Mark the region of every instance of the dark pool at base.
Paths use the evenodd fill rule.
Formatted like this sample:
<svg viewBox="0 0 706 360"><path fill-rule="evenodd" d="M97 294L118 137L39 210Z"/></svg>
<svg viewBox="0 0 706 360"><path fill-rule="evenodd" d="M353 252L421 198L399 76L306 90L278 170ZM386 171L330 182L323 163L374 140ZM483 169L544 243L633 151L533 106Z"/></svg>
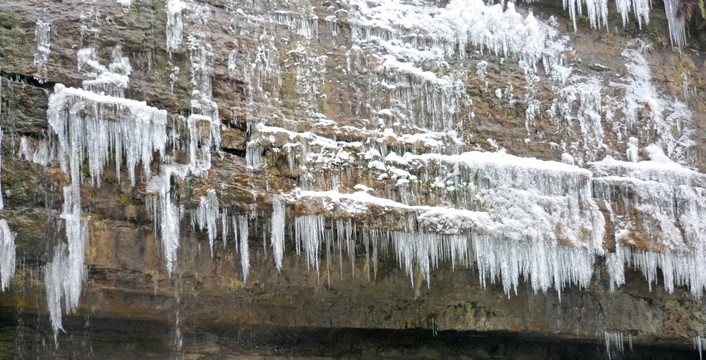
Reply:
<svg viewBox="0 0 706 360"><path fill-rule="evenodd" d="M208 328L191 328L183 325L177 333L174 325L154 322L102 319L83 316L68 316L64 318L65 333L59 333L57 347L46 315L23 314L0 309L0 358L5 359L251 359L278 358L319 359L355 358L360 359L514 359L523 360L608 359L604 342L556 338L504 332L481 332L433 331L415 329L393 330L388 329L322 328L293 328L212 326ZM635 346L631 352L625 343L625 353L611 351L611 359L700 359L697 351L667 344Z"/></svg>

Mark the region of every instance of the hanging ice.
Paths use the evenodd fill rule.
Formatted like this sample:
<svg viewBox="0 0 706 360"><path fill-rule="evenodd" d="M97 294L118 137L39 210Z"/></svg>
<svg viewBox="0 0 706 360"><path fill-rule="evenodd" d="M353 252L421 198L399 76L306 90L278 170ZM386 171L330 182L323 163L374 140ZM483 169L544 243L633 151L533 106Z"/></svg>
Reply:
<svg viewBox="0 0 706 360"><path fill-rule="evenodd" d="M196 211L196 219L200 230L207 230L211 255L213 258L213 251L214 241L217 235L217 222L219 215L219 204L215 189L208 189L206 196L200 197L200 203L198 208Z"/></svg>
<svg viewBox="0 0 706 360"><path fill-rule="evenodd" d="M577 31L576 19L577 15L583 15L583 6L585 3L587 11L586 15L592 28L608 28L608 0L563 0L564 9L568 9L570 17L573 23L574 31ZM678 11L680 0L666 0L664 4L669 30L671 42L678 46L682 46L686 44L686 22L684 17ZM638 22L638 26L641 28L643 22L648 25L652 3L648 0L615 0L616 7L622 18L623 26L627 23L631 9Z"/></svg>
<svg viewBox="0 0 706 360"><path fill-rule="evenodd" d="M594 175L594 192L597 199L604 201L610 206L616 242L626 247L617 248L610 268L612 283L619 284L624 282L622 272L617 263L631 265L643 272L650 286L657 278L656 274L658 266L662 271L665 290L672 292L676 286L687 285L694 296L700 297L706 288L706 267L700 259L706 254L706 246L703 241L706 236L706 225L702 222L706 212L706 176L677 164L668 159L659 147L653 144L645 148L651 161L623 162L609 158L591 165ZM630 251L629 245L639 246L647 251Z"/></svg>
<svg viewBox="0 0 706 360"><path fill-rule="evenodd" d="M321 215L310 215L306 216L295 218L295 231L296 250L299 255L302 247L303 246L307 262L307 267L314 267L318 276L319 270L319 250L321 246L321 241L323 237L324 226L325 218Z"/></svg>
<svg viewBox="0 0 706 360"><path fill-rule="evenodd" d="M15 250L15 241L14 243L15 234L11 232L10 228L5 219L0 219L0 292L9 287L10 281L15 273Z"/></svg>
<svg viewBox="0 0 706 360"><path fill-rule="evenodd" d="M281 271L285 240L285 229L286 213L284 205L281 200L278 199L272 202L273 210L271 220L271 242L276 268Z"/></svg>
<svg viewBox="0 0 706 360"><path fill-rule="evenodd" d="M186 3L181 0L169 0L167 3L167 14L166 37L167 41L166 44L169 55L171 56L173 50L177 49L181 45L182 39L183 24L182 13L187 7Z"/></svg>
<svg viewBox="0 0 706 360"><path fill-rule="evenodd" d="M670 36L670 39L672 43L680 47L686 45L687 35L687 24L684 15L680 13L679 8L680 4L680 0L665 0L664 2L665 12L667 17Z"/></svg>
<svg viewBox="0 0 706 360"><path fill-rule="evenodd" d="M566 40L558 35L556 30L537 20L531 13L525 17L517 12L513 3L508 3L506 10L501 4L487 5L479 0L455 0L442 7L432 6L419 2L384 1L376 3L361 1L351 2L350 22L353 45L348 53L347 72L364 74L366 78L374 77L360 91L366 99L377 99L359 105L362 113L372 117L383 113L384 119L405 129L428 129L434 131L449 131L457 129L473 116L469 109L471 105L463 84L468 75L466 69L448 68L448 62L466 58L471 51L467 49L469 41L481 55L487 51L499 56L516 58L527 73L535 73L540 63L548 75L563 82L571 70L562 64ZM379 64L371 73L368 63Z"/></svg>
<svg viewBox="0 0 706 360"><path fill-rule="evenodd" d="M51 23L46 21L41 15L36 21L35 34L36 51L34 55L34 64L37 69L37 74L35 77L41 82L47 80L47 65L49 60L49 56L51 52L50 33L51 35Z"/></svg>
<svg viewBox="0 0 706 360"><path fill-rule="evenodd" d="M604 337L605 335L605 341L606 351L610 360L611 356L611 347L615 347L618 352L623 353L624 351L624 335L620 332L610 332L606 331Z"/></svg>
<svg viewBox="0 0 706 360"><path fill-rule="evenodd" d="M0 292L1 292L8 287L11 280L15 273L16 258L15 239L15 234L11 232L8 223L4 218L0 218ZM1 188L0 190L0 217L4 206ZM3 133L0 127L0 146L2 142ZM1 162L1 155L0 157L0 164Z"/></svg>
<svg viewBox="0 0 706 360"><path fill-rule="evenodd" d="M249 274L250 263L249 254L249 238L248 215L240 215L238 218L238 228L239 232L241 263L243 274L244 282L246 282Z"/></svg>
<svg viewBox="0 0 706 360"><path fill-rule="evenodd" d="M180 222L183 212L175 200L179 195L177 184L177 178L184 178L188 172L188 167L180 165L160 165L160 174L151 178L146 188L146 193L156 195L151 201L153 208L152 210L155 215L155 228L159 227L160 231L162 250L165 261L168 275L171 275L174 269L177 257L177 251L179 247L180 231Z"/></svg>
<svg viewBox="0 0 706 360"><path fill-rule="evenodd" d="M141 161L144 174L149 176L154 151L164 154L166 139L166 111L147 106L144 102L97 94L89 91L66 87L57 83L49 101L48 117L51 128L58 135L59 145L68 157L61 157L62 170L71 171L72 180L80 181L80 168L84 153L88 159L88 167L92 184L100 185L103 168L111 158L110 153L115 151L115 164L118 177L120 176L120 166L124 156L131 182L134 184L136 180L135 168Z"/></svg>
<svg viewBox="0 0 706 360"><path fill-rule="evenodd" d="M85 274L84 263L84 249L88 234L87 222L82 221L80 203L80 183L77 181L64 188L64 205L61 217L65 222L67 245L62 243L57 246L51 262L47 263L44 270L45 284L47 291L47 299L54 336L56 341L58 330L62 330L61 320L62 316L62 298L65 313L71 313L76 309L81 295L82 283Z"/></svg>
<svg viewBox="0 0 706 360"><path fill-rule="evenodd" d="M430 269L436 268L441 261L450 261L454 264L470 266L472 260L476 261L482 283L489 279L494 283L499 280L508 296L517 290L521 276L529 280L534 290L545 292L552 287L559 291L570 284L586 288L591 280L595 255L601 251L602 243L592 244L560 245L550 239L528 237L523 229L537 225L513 224L511 219L503 223L484 212L426 206L410 206L386 199L376 198L364 193L343 194L333 191L319 193L310 191L297 193L296 199L307 202L318 198L323 201L322 208L327 209L335 208L337 213L355 217L366 213L370 207L378 207L377 213L391 211L395 213L416 212L420 229L411 228L407 231L395 231L382 234L369 232L368 237L375 245L374 250L385 247L386 243L391 242L400 266L413 278L415 265L429 282ZM295 219L297 253L303 246L308 264L318 268L318 255L325 232L325 218L321 215L309 215ZM347 242L349 230L338 223L338 243ZM427 227L438 232L426 232Z"/></svg>
<svg viewBox="0 0 706 360"><path fill-rule="evenodd" d="M211 45L201 37L190 34L188 44L190 55L192 78L191 76L192 92L191 108L192 116L198 116L194 121L204 121L205 117L209 118L208 147L213 146L218 150L220 146L220 129L221 123L218 110L218 104L212 100L212 82L214 69L213 64L215 60L215 56ZM208 160L210 166L210 151Z"/></svg>
<svg viewBox="0 0 706 360"><path fill-rule="evenodd" d="M57 246L53 260L45 267L45 281L48 291L51 318L55 336L61 328L61 298L65 300L64 312L72 312L78 305L84 272L84 247L88 233L86 224L82 219L80 191L82 179L81 170L86 157L92 185L100 185L103 168L114 152L116 171L119 177L123 156L133 185L136 179L135 168L142 161L144 176L149 176L153 154L156 150L163 156L166 142L166 111L156 109L141 102L103 94L121 95L130 69L129 62L117 49L113 54L113 62L107 69L95 61L90 50L79 51L79 63L89 65L95 70L95 79L84 82L85 89L68 88L60 84L55 85L54 92L50 97L47 114L49 125L58 138L58 150L61 168L69 177L71 184L64 188L64 206L61 217L65 222L67 245ZM103 95L90 90L100 91Z"/></svg>
<svg viewBox="0 0 706 360"><path fill-rule="evenodd" d="M191 115L185 120L189 136L187 147L189 158L188 164L178 164L162 165L159 174L150 179L147 187L150 194L158 197L152 201L159 219L162 247L169 275L174 269L179 246L180 220L184 211L178 204L179 191L177 182L190 174L202 177L211 166L211 147L220 148L220 118L218 112L218 104L212 100L212 85L214 54L211 45L205 41L203 33L188 36L188 46L191 64L191 82L192 86ZM185 1L170 0L167 5L167 48L171 57L171 52L180 46L183 37L182 33L184 26L182 12L190 8ZM214 190L209 190L206 197L201 201L197 214L199 227L208 229L210 250L213 255L213 241L217 235L216 220L219 214L218 201ZM179 146L178 136L174 136L171 141ZM205 19L195 19L197 23L203 23ZM226 229L224 225L223 230L225 243Z"/></svg>

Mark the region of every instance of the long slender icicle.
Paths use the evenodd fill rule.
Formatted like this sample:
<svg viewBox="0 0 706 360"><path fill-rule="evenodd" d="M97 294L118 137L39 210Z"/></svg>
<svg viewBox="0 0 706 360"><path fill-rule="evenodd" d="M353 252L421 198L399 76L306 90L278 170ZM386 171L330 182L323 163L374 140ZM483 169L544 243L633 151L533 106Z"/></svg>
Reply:
<svg viewBox="0 0 706 360"><path fill-rule="evenodd" d="M272 245L276 269L281 270L284 250L285 238L286 213L284 205L280 199L273 201L273 211L271 221L271 245Z"/></svg>
<svg viewBox="0 0 706 360"><path fill-rule="evenodd" d="M248 242L249 238L248 215L242 215L238 217L238 226L240 241L240 247L241 263L243 274L244 282L246 282L249 274L250 263L249 254L249 246Z"/></svg>

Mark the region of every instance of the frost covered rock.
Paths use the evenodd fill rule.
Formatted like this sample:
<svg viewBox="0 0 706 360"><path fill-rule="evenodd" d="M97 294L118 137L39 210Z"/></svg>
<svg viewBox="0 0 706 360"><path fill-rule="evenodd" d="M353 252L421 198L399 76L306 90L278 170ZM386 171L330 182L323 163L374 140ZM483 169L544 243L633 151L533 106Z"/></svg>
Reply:
<svg viewBox="0 0 706 360"><path fill-rule="evenodd" d="M138 1L63 3L16 25L12 17L0 17L0 57L2 62L2 122L18 140L4 146L13 153L11 178L34 185L22 171L45 178L50 185L22 198L15 183L8 189L13 208L2 215L18 234L14 239L0 219L0 286L7 288L13 241L24 253L27 229L13 224L37 214L60 214L61 234L27 258L44 260L42 272L53 331L59 334L62 314L89 307L95 316L113 316L122 308L170 322L178 324L217 321L248 324L280 318L290 326L352 326L340 320L371 304L362 327L428 327L429 313L438 329L541 331L606 341L613 351L626 334L687 338L704 328L695 317L675 325L672 309L697 302L706 287L706 271L702 269L705 199L702 106L697 90L704 84L695 56L685 50L679 58L652 39L634 39L611 24L611 32L563 33L567 20L546 16L544 4L491 4L473 0L443 2L353 1L321 5L308 2L169 1L160 6ZM570 18L586 15L591 26L605 28L613 3L567 1ZM648 26L650 4L620 1L615 4L623 21ZM32 24L23 41L7 41L5 29ZM325 319L312 315L321 309L339 309ZM553 309L518 315L515 308L542 308ZM63 208L43 199L62 198ZM13 4L2 3L0 9L19 9ZM659 283L667 291L648 292ZM421 316L416 304L424 304L427 313ZM39 73L47 86L30 78ZM414 292L415 302L400 307Z"/></svg>

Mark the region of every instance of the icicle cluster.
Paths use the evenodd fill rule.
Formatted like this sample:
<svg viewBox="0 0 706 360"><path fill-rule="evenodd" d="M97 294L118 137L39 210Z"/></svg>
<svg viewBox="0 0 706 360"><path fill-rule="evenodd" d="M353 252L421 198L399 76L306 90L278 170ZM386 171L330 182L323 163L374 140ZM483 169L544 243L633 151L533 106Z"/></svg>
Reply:
<svg viewBox="0 0 706 360"><path fill-rule="evenodd" d="M703 340L701 336L697 336L693 338L694 348L694 349L698 351L699 355L699 359L702 360L703 358L703 351L706 350L706 341Z"/></svg>
<svg viewBox="0 0 706 360"><path fill-rule="evenodd" d="M583 15L583 6L585 3L586 9L586 15L592 28L608 28L608 0L563 0L564 9L568 9L571 20L572 19L574 30L577 31L576 19L577 15ZM686 22L684 16L678 13L680 0L665 0L664 4L669 30L671 41L678 46L682 46L686 44ZM631 10L638 23L639 28L649 23L649 15L652 6L652 2L648 0L616 0L615 5L618 12L622 16L623 27L628 21Z"/></svg>
<svg viewBox="0 0 706 360"><path fill-rule="evenodd" d="M166 111L147 106L144 102L98 94L86 90L69 88L57 83L50 99L48 112L49 124L58 136L59 146L68 157L60 157L62 169L70 171L72 180L80 180L79 174L84 156L88 158L88 168L92 184L100 186L103 168L111 158L111 152L115 152L115 165L118 178L120 178L120 166L125 159L130 180L134 184L136 180L136 166L142 162L142 170L147 177L150 173L150 165L155 151L164 154L166 139Z"/></svg>
<svg viewBox="0 0 706 360"><path fill-rule="evenodd" d="M621 210L615 187L628 187L627 193L640 193L642 209L668 208L669 199L674 199L681 210L661 211L650 227L667 230L664 244L658 234L648 238L654 251L671 249L667 257L681 256L695 241L682 239L678 232L683 230L691 240L705 233L696 220L702 213L702 185L691 183L672 191L675 195L658 204L665 187L630 177L623 179L598 171L594 162L590 170L581 168L605 151L607 138L617 132L617 139L628 142L627 158L634 164L639 160L640 142L658 144L669 158L688 164L687 151L691 145L691 114L684 104L656 91L643 50L646 45L637 41L627 44L621 56L626 60L627 76L609 83L603 76L573 74L563 55L572 50L554 28L536 20L532 14L521 16L511 4L504 6L457 0L443 7L427 6L418 2L352 2L348 20L351 25L351 41L344 70L368 103L352 103L357 114L378 123L377 130L338 126L311 107L319 73L307 42L324 31L335 32L335 26L298 34L298 47L281 59L272 50L272 35L264 34L254 62L239 50L232 50L228 66L229 76L246 78L247 114L262 104L275 107L282 74L277 61L296 68L296 75L307 74L313 76L297 104L316 120L311 131L302 133L263 124L253 125L246 156L249 168L261 168L265 149L285 155L292 173L301 169L300 190L292 193L289 202L321 201L326 216L359 218L381 208L414 213L416 223L403 227L411 240L398 242L409 246L401 254L425 254L417 256L398 255L404 268L432 265L434 247L424 246L435 234L473 236L490 241L489 250L506 247L501 256L475 259L487 278L499 280L508 294L515 289L520 275L530 280L536 292L571 284L586 286L590 280L595 256L604 254L605 220L599 206L606 204L615 215ZM577 124L583 139L577 144L584 149L577 154L575 144L551 144L562 148L564 164L510 156L501 151L494 153L477 152L457 154L465 139L455 131L466 120L455 117L460 113L473 116L457 80L469 76L448 63L485 52L516 59L527 80L527 131L544 108L532 98L539 67L553 80L566 86L558 87L556 100L545 112L552 118ZM318 214L295 219L295 246L304 251L309 266L319 270L318 258L327 239ZM674 284L687 284L698 297L701 287L699 269L665 263L663 271L677 271ZM626 262L619 251L607 255L612 288L623 284ZM589 16L594 27L607 25L607 1L589 3ZM618 3L625 20L632 8L642 22L648 22L649 3L641 2ZM621 249L632 245L624 235L631 220L617 215L612 218ZM290 29L303 27L307 16L280 15L276 22ZM367 141L339 141L316 134L320 131L342 137L354 133ZM339 184L360 181L352 195L338 192ZM513 102L512 88L497 89L499 100ZM573 15L583 13L581 1L566 1ZM482 80L486 75L488 62L478 61L475 71ZM607 91L617 87L625 92L608 98ZM287 114L277 114L272 117L287 125ZM578 264L574 270L562 267L566 261ZM647 107L650 116L640 115ZM272 239L280 233L273 228ZM250 17L239 12L235 17Z"/></svg>
<svg viewBox="0 0 706 360"><path fill-rule="evenodd" d="M464 59L476 53L490 52L498 56L515 58L530 77L542 65L547 75L563 82L572 70L563 64L566 39L558 36L556 30L536 20L532 13L525 17L517 12L512 2L504 9L501 4L487 5L479 0L455 0L443 7L429 6L416 1L402 3L395 1L382 1L375 4L363 1L350 2L352 11L349 17L353 45L348 52L347 72L373 79L359 90L366 99L376 99L381 94L388 94L382 103L371 101L360 105L360 111L388 127L419 128L435 131L451 131L459 128L474 116L467 110L472 106L463 84L468 75L463 67L448 69L449 62ZM370 73L371 64L377 64ZM469 49L469 43L476 47Z"/></svg>
<svg viewBox="0 0 706 360"><path fill-rule="evenodd" d="M353 267L354 265L356 239L360 239L364 244L367 268L376 272L378 255L392 249L399 265L406 271L414 285L415 276L419 276L429 284L431 270L437 268L442 261L450 261L453 267L460 266L470 267L475 263L478 269L481 282L484 287L488 279L492 283L500 282L507 294L516 293L521 278L529 279L533 290L544 292L553 287L560 292L564 287L573 285L583 287L588 286L593 272L594 253L589 250L571 246L555 245L545 242L521 242L465 232L458 235L446 235L421 231L397 231L356 228L351 221L329 221L322 215L309 215L295 218L295 249L299 252L303 251L307 259L307 264L318 272L320 268L320 258L325 252L327 272L331 262L331 253L338 249L342 271L343 253L347 252Z"/></svg>
<svg viewBox="0 0 706 360"><path fill-rule="evenodd" d="M163 156L166 139L166 111L156 109L141 102L105 94L122 95L130 69L129 61L121 55L119 49L113 52L113 63L107 68L97 63L94 58L94 52L90 50L79 50L79 66L88 65L95 70L95 79L84 83L85 89L68 88L58 83L49 99L47 115L50 127L58 139L59 157L62 170L68 174L71 183L64 188L64 205L61 217L65 222L67 245L59 245L56 249L53 260L45 267L45 280L52 323L55 335L61 328L61 299L64 299L64 312L72 312L78 304L84 272L84 248L87 237L87 225L82 219L80 189L84 159L88 160L88 171L93 185L100 185L103 168L114 153L116 171L119 176L124 158L133 186L136 180L135 168L142 161L144 176L149 176L153 154L156 150Z"/></svg>
<svg viewBox="0 0 706 360"><path fill-rule="evenodd" d="M188 47L191 65L191 82L192 86L191 115L185 120L189 135L187 147L189 158L188 164L177 164L161 165L159 174L150 179L147 188L149 194L156 195L157 199L150 200L154 212L157 216L155 227L159 226L163 252L169 275L174 270L179 246L180 220L185 212L176 199L179 191L176 183L179 178L183 179L188 175L204 176L211 167L211 148L220 149L220 120L217 103L212 100L212 85L214 56L212 47L206 40L206 36L199 30L188 36ZM170 0L167 4L167 49L170 54L181 45L183 39L184 21L190 19L197 31L198 25L206 23L208 18L194 3L177 0ZM225 214L220 212L215 190L210 189L201 201L196 217L199 227L208 231L209 242L212 255L214 240L217 235L217 220L220 215L224 240L227 232ZM170 140L176 148L180 146L178 136L174 135Z"/></svg>
<svg viewBox="0 0 706 360"><path fill-rule="evenodd" d="M217 235L217 221L219 217L219 204L215 189L209 189L206 196L200 197L200 203L198 208L196 211L196 221L200 230L207 230L211 255L213 258L213 253L214 241Z"/></svg>
<svg viewBox="0 0 706 360"><path fill-rule="evenodd" d="M178 195L178 188L174 188L177 177L185 177L188 171L188 167L177 165L160 165L160 174L151 178L147 186L146 191L151 194L156 194L156 197L149 198L146 202L148 206L151 205L152 212L155 216L154 224L155 229L160 228L161 245L163 255L168 274L171 274L174 269L177 257L177 252L180 242L180 222L184 213L183 208L179 206L177 202L174 198Z"/></svg>
<svg viewBox="0 0 706 360"><path fill-rule="evenodd" d="M311 10L274 12L269 18L250 15L230 4L232 47L228 49L227 77L244 82L241 104L230 110L244 114L250 138L246 149L246 164L251 171L262 169L271 153L286 156L291 174L300 169L300 188L273 201L270 240L276 268L281 271L286 238L318 273L337 248L343 274L343 251L347 252L355 276L356 243L362 243L369 269L376 271L378 256L390 250L412 281L431 278L431 271L443 262L477 268L482 285L499 282L508 296L517 292L522 278L537 292L589 285L596 256L606 254L611 290L625 283L625 265L641 270L651 285L660 267L667 292L686 285L696 297L706 289L706 269L699 260L706 249L698 240L706 237L706 196L704 176L669 161L687 163L686 150L690 145L691 114L684 104L667 98L652 85L649 67L637 41L623 49L628 75L609 84L599 77L574 73L567 63L568 39L530 13L522 16L513 3L488 5L480 0L451 0L445 7L431 6L420 0L375 2L351 0L346 14L351 28L344 59L335 69L349 78L354 95L346 104L363 125L340 127L323 114L331 53L321 51L320 33L329 32L336 47L338 12L321 21ZM188 176L206 176L212 164L212 149L220 147L220 111L212 96L216 54L208 28L209 8L194 1L168 0L166 45L169 57L185 43L191 66L191 114L185 118L175 117L174 133L167 137L167 112L123 98L132 68L116 47L109 66L99 64L94 48L78 51L78 71L87 78L80 90L57 85L49 103L48 122L57 136L62 169L70 176L62 216L66 224L67 244L60 244L44 272L54 335L61 329L61 312L77 308L84 273L83 256L87 233L81 211L80 187L85 159L92 184L100 185L103 169L114 154L118 178L123 162L134 185L139 162L147 182L148 205L154 215L168 274L175 272L184 207L179 203L179 182ZM497 152L468 151L463 132L474 115L465 82L471 75L485 81L489 62L471 59L489 53L516 61L526 79L526 129L529 135L534 119L544 113L554 120L577 121L583 140L579 145L560 144L563 163L510 156L491 139L487 141ZM233 215L220 208L216 190L210 188L193 214L192 224L207 232L212 257L219 223L224 247L232 230L245 282L250 274L250 213ZM607 27L608 1L564 0L574 22L585 3L592 27ZM628 142L625 163L611 158L582 167L606 147L607 123ZM168 145L188 152L188 164L163 163L158 174L149 173L155 152L163 159ZM402 220L393 231L359 227L367 215L392 213ZM649 2L617 0L618 9L625 23L631 10L641 23L648 23ZM547 110L536 97L541 72L559 86L556 99ZM11 235L1 219L0 289L5 288ZM49 25L37 23L37 63L47 68ZM616 241L616 253L604 254L605 222L602 209L608 209ZM675 0L665 2L673 41L682 45ZM294 218L287 234L286 204L317 204L307 215ZM25 138L20 143L20 155L37 163L50 161L42 148L32 149ZM489 89L483 90L512 105L518 100L512 87ZM239 44L240 33L259 39L254 52ZM640 237L648 240L648 251L631 251L631 239ZM622 343L622 334L606 333L606 348ZM651 162L639 162L640 142L657 144L642 149L651 155ZM624 89L625 96L606 101L606 88ZM283 94L283 78L293 82L298 94ZM339 186L356 181L355 193L340 193ZM302 134L288 129L300 128L299 117L312 126ZM282 27L289 34L286 52L282 51ZM178 131L188 130L188 139L181 140ZM570 152L583 146L582 155ZM627 138L637 128L638 138ZM284 127L267 126L267 120ZM174 79L180 68L172 66Z"/></svg>
<svg viewBox="0 0 706 360"><path fill-rule="evenodd" d="M622 332L608 332L607 330L604 334L606 350L609 359L611 359L611 347L614 347L616 351L621 352L619 353L624 353L624 337ZM632 340L630 336L630 348L632 351Z"/></svg>

